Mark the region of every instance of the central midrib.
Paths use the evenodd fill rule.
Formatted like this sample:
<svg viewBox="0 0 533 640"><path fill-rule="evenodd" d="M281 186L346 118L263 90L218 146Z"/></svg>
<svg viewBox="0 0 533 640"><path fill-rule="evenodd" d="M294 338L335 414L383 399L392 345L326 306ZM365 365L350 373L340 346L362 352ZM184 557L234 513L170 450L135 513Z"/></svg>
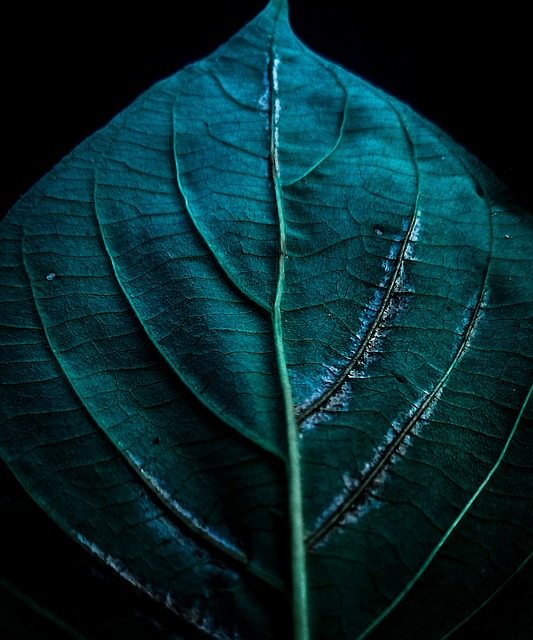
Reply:
<svg viewBox="0 0 533 640"><path fill-rule="evenodd" d="M268 72L270 92L270 168L275 194L275 201L279 224L279 257L275 299L272 311L272 319L275 348L283 401L287 434L288 460L287 472L288 492L288 512L290 527L291 566L292 588L293 640L309 640L306 557L300 458L298 437L299 433L294 410L292 392L285 355L281 311L285 280L286 244L286 232L283 207L282 188L280 182L278 149L279 143L279 125L280 105L278 75L280 60L276 56L273 36L268 59Z"/></svg>

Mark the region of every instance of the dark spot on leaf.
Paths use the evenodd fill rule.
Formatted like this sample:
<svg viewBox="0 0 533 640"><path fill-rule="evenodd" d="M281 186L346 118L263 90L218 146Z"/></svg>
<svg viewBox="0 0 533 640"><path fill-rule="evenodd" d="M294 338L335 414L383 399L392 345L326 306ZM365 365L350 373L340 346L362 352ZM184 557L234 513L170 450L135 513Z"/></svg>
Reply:
<svg viewBox="0 0 533 640"><path fill-rule="evenodd" d="M395 375L396 380L400 383L403 384L407 382L406 378L403 376L399 375Z"/></svg>
<svg viewBox="0 0 533 640"><path fill-rule="evenodd" d="M484 197L484 191L482 187L478 184L476 183L475 187L475 191L478 196L480 197Z"/></svg>
<svg viewBox="0 0 533 640"><path fill-rule="evenodd" d="M160 438L158 437L154 437L153 440L153 444L156 445L160 444Z"/></svg>

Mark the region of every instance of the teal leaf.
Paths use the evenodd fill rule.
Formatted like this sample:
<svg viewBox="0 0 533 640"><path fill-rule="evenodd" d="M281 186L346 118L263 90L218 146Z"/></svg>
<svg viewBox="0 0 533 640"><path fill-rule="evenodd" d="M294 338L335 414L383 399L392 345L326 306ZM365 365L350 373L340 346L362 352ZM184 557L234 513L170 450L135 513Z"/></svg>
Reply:
<svg viewBox="0 0 533 640"><path fill-rule="evenodd" d="M114 637L134 637L141 629L128 626L132 609L142 613L144 637L271 639L291 632L294 640L461 637L462 632L491 627L491 607L499 606L519 634L529 624L507 596L529 580L533 547L531 314L532 310L531 218L489 170L445 134L400 101L306 48L290 28L286 1L272 0L262 13L213 54L162 81L68 155L15 205L1 224L2 458L24 491L28 519L50 517L45 526L62 535L68 563L62 582L81 580L110 596L96 600L102 627L82 613L73 617L66 593L46 594L9 565L3 580L10 633L34 633L42 616L42 638L59 633L91 638L114 626ZM44 545L31 562L49 572ZM9 500L6 521L18 520Z"/></svg>

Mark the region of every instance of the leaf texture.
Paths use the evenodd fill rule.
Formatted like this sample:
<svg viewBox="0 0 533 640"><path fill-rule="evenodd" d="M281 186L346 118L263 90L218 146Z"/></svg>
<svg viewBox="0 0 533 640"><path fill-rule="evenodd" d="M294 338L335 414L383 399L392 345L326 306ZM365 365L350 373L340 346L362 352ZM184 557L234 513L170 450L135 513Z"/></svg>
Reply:
<svg viewBox="0 0 533 640"><path fill-rule="evenodd" d="M2 223L2 457L28 494L81 547L141 593L163 604L184 626L184 637L269 639L292 630L294 639L452 637L475 623L487 603L501 601L515 575L523 576L533 549L531 351L531 219L487 169L409 107L307 49L290 30L286 3L273 0L256 19L209 57L160 82L68 156L19 201Z"/></svg>

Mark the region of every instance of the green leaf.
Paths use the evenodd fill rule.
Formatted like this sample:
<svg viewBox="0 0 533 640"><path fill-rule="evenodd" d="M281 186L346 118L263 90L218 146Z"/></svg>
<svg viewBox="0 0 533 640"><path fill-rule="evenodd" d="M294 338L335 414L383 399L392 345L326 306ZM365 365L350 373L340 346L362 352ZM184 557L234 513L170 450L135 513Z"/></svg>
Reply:
<svg viewBox="0 0 533 640"><path fill-rule="evenodd" d="M531 389L531 218L483 165L404 104L308 50L290 30L285 2L273 0L256 19L208 58L159 83L56 166L7 215L2 226L2 457L30 497L86 552L134 588L130 598L148 596L178 620L183 638L284 638L291 624L294 639L451 637L476 622L487 604L498 602L527 565L533 549ZM10 575L8 598L34 599L49 625L62 605L41 601ZM79 633L67 615L60 632L99 635L85 620ZM124 614L123 600L117 603L117 621Z"/></svg>

